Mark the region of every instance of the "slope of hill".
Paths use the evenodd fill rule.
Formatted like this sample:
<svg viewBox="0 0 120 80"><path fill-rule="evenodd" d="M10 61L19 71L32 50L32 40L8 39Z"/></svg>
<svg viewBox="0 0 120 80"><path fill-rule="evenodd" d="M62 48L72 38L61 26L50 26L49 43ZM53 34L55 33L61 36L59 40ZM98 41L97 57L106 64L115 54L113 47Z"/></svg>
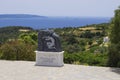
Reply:
<svg viewBox="0 0 120 80"><path fill-rule="evenodd" d="M11 26L10 26L8 27L4 27L0 28L0 42L2 43L9 39L16 39L21 32L21 29L23 31L27 30L31 30L29 31L34 30L32 28L28 27L14 26L15 27Z"/></svg>

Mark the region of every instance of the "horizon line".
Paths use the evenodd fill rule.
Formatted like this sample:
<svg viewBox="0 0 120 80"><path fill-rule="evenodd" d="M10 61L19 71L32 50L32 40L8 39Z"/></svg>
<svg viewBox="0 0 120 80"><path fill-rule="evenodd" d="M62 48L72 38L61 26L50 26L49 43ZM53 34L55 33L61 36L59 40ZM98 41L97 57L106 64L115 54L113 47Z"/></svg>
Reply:
<svg viewBox="0 0 120 80"><path fill-rule="evenodd" d="M39 16L52 17L69 17L67 18L71 17L75 18L79 17L83 17L88 18L86 17L93 18L91 17L102 18L112 18L114 16L69 16L63 15L65 16L59 15L55 16L51 15L43 15L35 14L31 14L27 13L29 14L25 13L8 13L2 14L4 13L1 14L0 12L0 15L28 15Z"/></svg>

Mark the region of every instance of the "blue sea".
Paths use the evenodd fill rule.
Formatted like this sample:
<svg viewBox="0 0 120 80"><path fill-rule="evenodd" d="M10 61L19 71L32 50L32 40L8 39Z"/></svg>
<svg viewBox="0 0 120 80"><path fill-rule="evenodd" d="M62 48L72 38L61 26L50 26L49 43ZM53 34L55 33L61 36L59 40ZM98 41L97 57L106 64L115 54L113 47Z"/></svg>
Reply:
<svg viewBox="0 0 120 80"><path fill-rule="evenodd" d="M11 26L23 26L32 27L34 29L43 29L52 28L56 28L71 27L77 27L84 26L92 24L107 23L110 21L110 18L93 18L85 17L87 18L78 17L80 18L72 17L45 17L41 18L37 17L39 18L0 18L0 27Z"/></svg>

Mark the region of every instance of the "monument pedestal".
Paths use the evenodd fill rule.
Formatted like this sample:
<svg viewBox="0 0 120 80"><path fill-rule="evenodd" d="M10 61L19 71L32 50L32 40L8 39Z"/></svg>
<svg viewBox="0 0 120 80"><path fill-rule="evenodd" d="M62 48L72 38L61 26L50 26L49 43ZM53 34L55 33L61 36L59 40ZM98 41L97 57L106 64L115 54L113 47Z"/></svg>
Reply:
<svg viewBox="0 0 120 80"><path fill-rule="evenodd" d="M64 65L63 59L63 55L64 51L60 52L49 52L39 51L35 51L36 53L36 65L39 66L53 66L58 67L56 66L60 67Z"/></svg>

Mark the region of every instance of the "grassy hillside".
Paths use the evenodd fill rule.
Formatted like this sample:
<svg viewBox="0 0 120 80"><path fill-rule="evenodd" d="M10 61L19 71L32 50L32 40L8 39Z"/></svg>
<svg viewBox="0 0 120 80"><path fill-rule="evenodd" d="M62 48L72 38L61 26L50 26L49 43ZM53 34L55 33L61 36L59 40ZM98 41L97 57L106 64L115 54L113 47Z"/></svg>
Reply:
<svg viewBox="0 0 120 80"><path fill-rule="evenodd" d="M108 36L108 32L109 24L105 23L101 24L99 24L89 25L81 27L75 28L70 27L64 28L59 28L54 30L55 32L61 36L62 44L63 42L63 47L67 47L67 46L76 44L80 46L78 47L84 46L81 48L85 48L83 49L87 50L93 46L96 45L101 45L103 41L103 37Z"/></svg>

